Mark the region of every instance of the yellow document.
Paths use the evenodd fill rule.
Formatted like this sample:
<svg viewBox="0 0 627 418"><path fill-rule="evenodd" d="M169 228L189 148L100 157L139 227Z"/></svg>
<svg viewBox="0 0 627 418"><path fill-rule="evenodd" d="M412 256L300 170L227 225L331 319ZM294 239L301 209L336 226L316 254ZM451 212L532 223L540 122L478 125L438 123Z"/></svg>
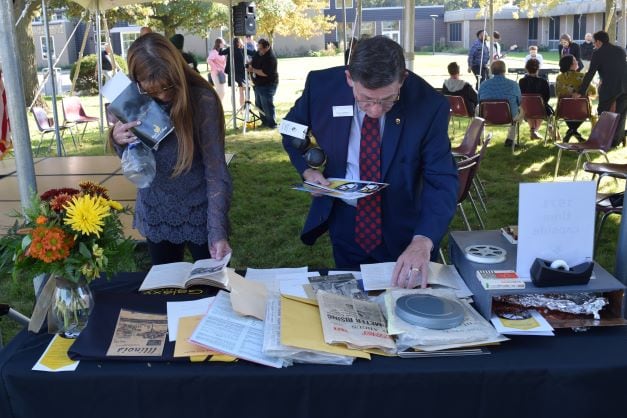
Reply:
<svg viewBox="0 0 627 418"><path fill-rule="evenodd" d="M285 345L312 350L367 359L370 359L370 355L364 351L349 349L344 346L336 346L325 343L323 333L318 307L309 303L305 303L281 296L281 343Z"/></svg>
<svg viewBox="0 0 627 418"><path fill-rule="evenodd" d="M32 370L45 371L51 372L74 371L80 362L72 360L68 357L68 350L75 340L64 338L59 335L55 335L38 361L33 367Z"/></svg>
<svg viewBox="0 0 627 418"><path fill-rule="evenodd" d="M175 344L174 357L189 357L192 362L206 361L205 360L207 356L212 356L209 361L217 361L230 362L238 360L235 357L219 353L191 343L188 340L198 324L203 317L202 315L197 315L195 316L183 317L179 319L178 331Z"/></svg>

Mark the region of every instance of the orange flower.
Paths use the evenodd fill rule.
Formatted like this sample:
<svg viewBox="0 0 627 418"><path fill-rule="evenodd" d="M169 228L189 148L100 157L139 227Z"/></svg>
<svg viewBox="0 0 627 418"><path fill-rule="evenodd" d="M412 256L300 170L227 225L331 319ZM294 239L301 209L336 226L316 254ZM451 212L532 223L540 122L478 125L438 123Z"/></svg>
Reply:
<svg viewBox="0 0 627 418"><path fill-rule="evenodd" d="M46 263L51 263L58 260L62 260L68 257L71 249L74 244L74 238L64 232L61 228L55 227L49 227L39 226L34 229L32 233L32 241L26 253L31 257L42 260Z"/></svg>
<svg viewBox="0 0 627 418"><path fill-rule="evenodd" d="M36 218L36 224L39 225L43 225L47 222L47 218L45 216L41 215Z"/></svg>

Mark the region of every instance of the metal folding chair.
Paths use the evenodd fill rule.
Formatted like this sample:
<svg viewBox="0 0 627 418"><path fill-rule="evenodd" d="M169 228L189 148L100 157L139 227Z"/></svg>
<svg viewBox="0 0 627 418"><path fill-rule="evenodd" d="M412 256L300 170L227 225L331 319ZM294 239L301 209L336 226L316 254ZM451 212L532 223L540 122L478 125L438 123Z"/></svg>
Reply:
<svg viewBox="0 0 627 418"><path fill-rule="evenodd" d="M547 142L547 138L556 139L554 138L555 132L552 115L547 114L546 105L541 95L533 94L522 94L521 108L523 109L525 119L539 119L546 122L546 126L544 138L544 145L546 146Z"/></svg>
<svg viewBox="0 0 627 418"><path fill-rule="evenodd" d="M561 140L561 136L559 130L559 121L561 120L565 122L583 122L587 120L591 120L591 109L589 99L585 97L576 98L565 97L558 99L554 122L555 130L555 137L554 141L556 142Z"/></svg>
<svg viewBox="0 0 627 418"><path fill-rule="evenodd" d="M618 128L619 114L610 112L603 112L600 116L598 121L593 128L587 141L580 143L566 143L556 142L555 144L558 148L558 153L554 176L554 181L556 180L563 151L569 151L576 152L578 156L573 180L576 180L583 155L589 162L589 154L594 153L599 153L604 156L607 163L610 162L607 156L607 152L611 149L613 139L615 133Z"/></svg>
<svg viewBox="0 0 627 418"><path fill-rule="evenodd" d="M75 96L62 98L62 106L64 118L64 125L69 126L77 126L83 123L83 130L79 138L78 142L82 141L86 130L87 124L91 122L99 122L99 118L86 115L85 111L79 98ZM77 131L78 134L78 127Z"/></svg>
<svg viewBox="0 0 627 418"><path fill-rule="evenodd" d="M450 95L444 95L448 99L451 111L450 115L453 117L462 118L468 119L468 124L471 122L474 115L469 112L467 108L464 100L462 96ZM453 133L455 133L455 126L454 121L451 117L451 121L453 122ZM458 118L459 125L461 123Z"/></svg>
<svg viewBox="0 0 627 418"><path fill-rule="evenodd" d="M35 154L37 157L45 135L51 133L52 135L49 142L46 154L49 152L55 139L55 134L54 122L52 118L48 116L46 112L42 107L35 106L31 108L31 112L35 120L37 128L40 133L40 139ZM67 155L66 154L63 142L63 134L68 127L63 125L58 127L62 135L61 147L63 155ZM70 129L70 134L76 150L77 148L75 137Z"/></svg>
<svg viewBox="0 0 627 418"><path fill-rule="evenodd" d="M504 125L515 126L515 139L512 143L512 153L514 153L515 147L519 142L519 123L515 121L512 115L508 100L487 100L479 102L479 114L485 121L486 126L502 126Z"/></svg>

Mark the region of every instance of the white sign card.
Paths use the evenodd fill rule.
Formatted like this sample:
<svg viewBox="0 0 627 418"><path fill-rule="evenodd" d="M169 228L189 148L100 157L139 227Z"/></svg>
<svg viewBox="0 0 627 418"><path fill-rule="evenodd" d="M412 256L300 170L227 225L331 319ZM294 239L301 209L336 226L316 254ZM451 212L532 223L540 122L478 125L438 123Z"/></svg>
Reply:
<svg viewBox="0 0 627 418"><path fill-rule="evenodd" d="M570 267L593 260L593 252L595 225L596 182L574 182L524 183L519 184L518 242L516 272L522 278L529 278L531 266L536 258L552 261L560 259L565 261Z"/></svg>

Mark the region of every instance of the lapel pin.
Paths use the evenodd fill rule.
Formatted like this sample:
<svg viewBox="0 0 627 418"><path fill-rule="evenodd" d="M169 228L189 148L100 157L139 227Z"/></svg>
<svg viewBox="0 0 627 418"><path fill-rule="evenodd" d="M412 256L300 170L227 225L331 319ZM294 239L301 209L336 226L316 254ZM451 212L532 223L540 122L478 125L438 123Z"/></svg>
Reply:
<svg viewBox="0 0 627 418"><path fill-rule="evenodd" d="M400 118L396 118L395 122L397 126L398 125L402 122L401 121Z"/></svg>

